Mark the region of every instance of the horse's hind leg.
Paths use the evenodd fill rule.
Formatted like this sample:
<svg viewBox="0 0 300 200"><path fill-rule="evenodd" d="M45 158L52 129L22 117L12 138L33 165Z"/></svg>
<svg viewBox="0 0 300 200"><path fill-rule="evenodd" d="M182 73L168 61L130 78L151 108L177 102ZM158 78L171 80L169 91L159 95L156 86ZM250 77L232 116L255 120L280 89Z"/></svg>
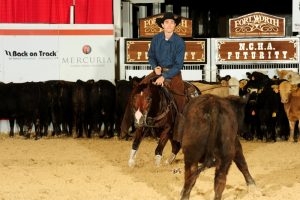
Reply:
<svg viewBox="0 0 300 200"><path fill-rule="evenodd" d="M131 150L129 159L128 163L129 167L133 167L135 165L135 161L136 153L141 142L143 135L143 128L137 128L135 133L135 137L132 145L132 150Z"/></svg>
<svg viewBox="0 0 300 200"><path fill-rule="evenodd" d="M222 194L225 188L227 175L231 164L232 160L225 156L220 162L220 163L217 164L216 168L214 184L214 189L215 195L214 200L221 200Z"/></svg>
<svg viewBox="0 0 300 200"><path fill-rule="evenodd" d="M198 173L198 163L192 163L194 164L186 163L185 161L185 176L184 178L185 180L183 188L181 192L181 200L188 200L190 196L190 193L192 189L195 184L199 174Z"/></svg>
<svg viewBox="0 0 300 200"><path fill-rule="evenodd" d="M172 139L170 140L172 148L172 152L168 159L166 160L166 164L170 164L175 160L176 156L179 151L181 147L180 143Z"/></svg>
<svg viewBox="0 0 300 200"><path fill-rule="evenodd" d="M254 184L255 186L255 182L254 180L250 174L249 169L248 171L248 166L246 162L245 158L242 151L242 147L239 140L237 138L235 143L236 147L236 152L235 154L234 161L238 168L240 170L244 177L247 184L248 185Z"/></svg>

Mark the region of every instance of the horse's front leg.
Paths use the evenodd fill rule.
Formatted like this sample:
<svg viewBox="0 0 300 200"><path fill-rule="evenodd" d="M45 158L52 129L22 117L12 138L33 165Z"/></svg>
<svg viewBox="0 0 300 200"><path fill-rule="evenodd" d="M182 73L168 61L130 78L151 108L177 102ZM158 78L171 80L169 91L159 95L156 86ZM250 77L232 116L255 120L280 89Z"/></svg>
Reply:
<svg viewBox="0 0 300 200"><path fill-rule="evenodd" d="M169 133L171 129L171 128L172 127L168 126L164 128L162 133L160 134L160 138L156 149L155 152L155 162L156 166L160 166L161 159L162 157L162 153L165 146L167 142L170 137Z"/></svg>
<svg viewBox="0 0 300 200"><path fill-rule="evenodd" d="M139 128L137 128L135 133L135 137L133 142L128 163L129 167L133 167L135 164L136 153L141 142L143 135L143 128L141 127Z"/></svg>

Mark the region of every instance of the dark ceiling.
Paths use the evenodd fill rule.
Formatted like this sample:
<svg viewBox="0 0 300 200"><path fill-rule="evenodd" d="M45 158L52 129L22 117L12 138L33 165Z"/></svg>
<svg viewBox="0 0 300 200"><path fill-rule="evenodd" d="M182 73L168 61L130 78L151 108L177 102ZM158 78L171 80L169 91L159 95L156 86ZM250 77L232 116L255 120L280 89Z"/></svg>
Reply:
<svg viewBox="0 0 300 200"><path fill-rule="evenodd" d="M253 12L264 12L270 14L292 14L292 0L278 1L280 0L229 0L225 1L213 0L204 1L198 0L165 0L165 4L171 4L175 7L188 6L192 9L202 11L207 11L209 10L214 11L218 11L218 14L226 15L230 14L234 15L235 14L247 14Z"/></svg>

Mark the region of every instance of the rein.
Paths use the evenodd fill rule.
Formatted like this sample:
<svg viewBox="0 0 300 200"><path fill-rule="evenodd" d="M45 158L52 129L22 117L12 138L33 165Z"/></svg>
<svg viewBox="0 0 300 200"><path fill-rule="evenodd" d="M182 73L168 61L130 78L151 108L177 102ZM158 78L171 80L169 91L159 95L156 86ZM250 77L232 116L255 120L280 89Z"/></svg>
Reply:
<svg viewBox="0 0 300 200"><path fill-rule="evenodd" d="M199 88L191 83L186 81L185 83L184 81L185 87L185 91L188 91L191 86L192 87L193 87L195 91L199 90L197 91L201 92ZM190 94L187 92L188 93L183 92L185 93L181 93L171 89L169 86L168 89L172 94L180 96L186 96ZM187 86L188 85L190 86Z"/></svg>
<svg viewBox="0 0 300 200"><path fill-rule="evenodd" d="M170 111L171 102L167 107L165 111L159 115L155 117L147 117L145 121L145 125L143 126L151 128L159 127L154 125L150 125L146 122L152 121L150 122L152 123L156 122L164 118Z"/></svg>
<svg viewBox="0 0 300 200"><path fill-rule="evenodd" d="M229 88L229 86L216 86L218 87L207 88L209 89L201 90L199 87L200 92L208 91L211 90L219 88L223 88L224 87Z"/></svg>

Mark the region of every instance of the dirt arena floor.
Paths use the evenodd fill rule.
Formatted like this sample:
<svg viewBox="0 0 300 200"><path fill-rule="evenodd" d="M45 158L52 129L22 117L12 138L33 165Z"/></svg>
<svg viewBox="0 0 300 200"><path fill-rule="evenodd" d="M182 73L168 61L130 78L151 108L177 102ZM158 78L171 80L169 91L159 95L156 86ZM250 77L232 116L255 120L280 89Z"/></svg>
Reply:
<svg viewBox="0 0 300 200"><path fill-rule="evenodd" d="M148 138L144 138L137 155L135 168L129 168L127 164L132 141L121 141L116 138L106 140L97 138L89 139L55 138L35 140L26 140L20 137L10 138L5 134L0 134L0 200L141 200L174 200L179 199L184 177L183 155L181 151L172 165L163 165L157 169L154 164L154 152L156 140ZM300 143L292 143L280 141L275 143L253 142L242 141L245 156L252 174L257 184L257 189L248 190L242 175L234 164L231 167L227 179L227 183L222 199L229 200L237 199L248 200L300 200ZM213 200L213 187L214 169L212 168L201 173L191 194L191 200ZM164 161L170 152L170 142L164 152Z"/></svg>

